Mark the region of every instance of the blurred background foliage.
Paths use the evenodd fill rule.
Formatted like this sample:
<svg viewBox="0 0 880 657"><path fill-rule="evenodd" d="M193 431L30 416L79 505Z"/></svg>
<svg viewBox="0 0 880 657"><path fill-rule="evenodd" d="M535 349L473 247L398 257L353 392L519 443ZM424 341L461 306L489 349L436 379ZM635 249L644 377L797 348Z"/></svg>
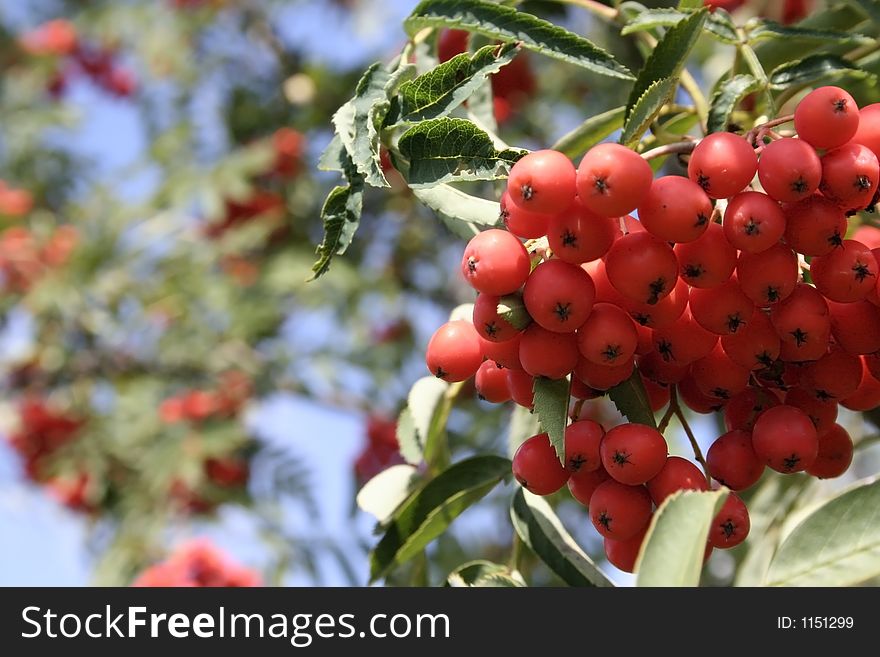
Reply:
<svg viewBox="0 0 880 657"><path fill-rule="evenodd" d="M194 531L230 505L242 508L266 547L254 562L269 583L328 581L322 558L338 563L329 583L365 583L370 522L353 507L353 488L398 459L393 422L413 381L425 374L421 352L433 329L470 294L454 274L467 233L438 221L388 168L392 193L367 193L363 220L355 243L317 283L305 283L321 236L320 206L335 177L316 171L317 157L331 138L330 116L350 95L364 67L375 59L391 60L406 40L399 21L416 2L372 0L7 0L0 3L0 297L3 432L21 470L9 472L14 486L38 486L84 519L96 584L127 585L144 567L162 559L179 534ZM628 86L538 57L521 55L523 63L508 89L495 87L495 117L506 142L525 147L547 146L588 117L625 103ZM388 583L437 582L462 561L479 557L503 562L511 541L506 488L491 496L430 548L430 566L418 561L394 574ZM456 457L477 450L507 453L508 415L464 390L450 420L449 434ZM589 36L635 71L641 63L639 50L571 3L525 2L523 8ZM276 401L296 399L352 418L362 450L354 462L340 462L334 436L309 413L277 412ZM600 541L569 499L559 511L588 550L600 552ZM351 524L333 536L310 531L331 504L351 509ZM351 490L329 494L320 474L328 468L350 472ZM731 55L712 45L700 52L707 89L721 70L713 58ZM302 444L318 442L325 461L320 467L302 458ZM528 557L524 563L534 584L556 581ZM266 441L254 417L270 423L281 440ZM877 101L875 87L855 88L859 103ZM728 582L733 568L725 561L709 577ZM755 2L743 11L772 12L779 3ZM592 412L613 422L615 413L598 401ZM711 418L697 422L707 436L717 430ZM135 155L108 160L99 154L116 151ZM501 188L489 185L482 191L496 199Z"/></svg>

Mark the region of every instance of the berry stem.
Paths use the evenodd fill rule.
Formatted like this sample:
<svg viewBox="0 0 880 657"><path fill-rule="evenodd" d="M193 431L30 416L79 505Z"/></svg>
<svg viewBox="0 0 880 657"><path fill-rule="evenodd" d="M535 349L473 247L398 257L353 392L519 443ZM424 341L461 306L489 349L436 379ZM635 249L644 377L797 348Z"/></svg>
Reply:
<svg viewBox="0 0 880 657"><path fill-rule="evenodd" d="M677 418L681 424L690 442L694 455L695 460L700 463L707 477L707 481L711 478L709 473L707 464L694 434L679 403L676 386L670 386L670 398L668 414L670 410Z"/></svg>
<svg viewBox="0 0 880 657"><path fill-rule="evenodd" d="M760 142L761 138L773 128L780 125L791 122L794 118L793 114L785 115L755 126L745 135L745 139L751 144L756 144L756 142Z"/></svg>
<svg viewBox="0 0 880 657"><path fill-rule="evenodd" d="M608 21L614 21L618 18L619 14L618 10L595 0L555 0L560 4L566 4L580 7Z"/></svg>
<svg viewBox="0 0 880 657"><path fill-rule="evenodd" d="M699 142L699 140L687 140L670 144L666 144L649 150L641 154L641 157L649 161L654 158L661 157L671 154L684 154L691 153Z"/></svg>

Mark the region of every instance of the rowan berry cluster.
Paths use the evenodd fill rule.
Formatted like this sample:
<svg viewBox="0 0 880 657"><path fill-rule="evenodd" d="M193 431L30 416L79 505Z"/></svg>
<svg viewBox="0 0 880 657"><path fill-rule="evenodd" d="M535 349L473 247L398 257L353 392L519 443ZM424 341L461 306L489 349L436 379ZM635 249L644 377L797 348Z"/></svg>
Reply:
<svg viewBox="0 0 880 657"><path fill-rule="evenodd" d="M131 586L138 587L255 587L261 585L261 578L257 572L237 564L208 541L204 540L197 540L182 545L165 560L148 568L137 577Z"/></svg>
<svg viewBox="0 0 880 657"><path fill-rule="evenodd" d="M571 396L588 400L631 377L635 364L657 412L669 402L671 393L698 414L722 410L728 431L712 444L705 461L710 478L736 492L755 484L767 467L782 473L806 472L820 478L841 476L852 460L853 444L847 432L835 422L839 406L864 411L880 405L880 298L878 294L879 229L847 219L874 207L880 178L880 104L859 109L845 89L823 86L803 98L793 116L797 137L773 131L792 117L772 121L742 136L721 131L696 142L688 161L688 177L668 175L655 178L647 159L623 146L606 142L590 149L576 168L564 154L546 149L526 155L513 166L500 205L505 230L486 230L469 241L460 264L463 277L478 293L472 321L452 320L438 329L427 347L426 364L433 374L449 382L475 378L477 390L486 400L532 406L534 378L571 379ZM708 489L708 478L690 461L669 455L662 433L646 425L624 424L607 431L591 420L578 420L566 428L565 463L561 464L545 433L526 440L514 458L514 473L521 484L536 494L552 494L567 483L574 497L587 507L613 564L631 571L654 508L676 489ZM708 550L737 546L749 532L749 515L743 502L732 492L712 527Z"/></svg>
<svg viewBox="0 0 880 657"><path fill-rule="evenodd" d="M132 71L118 63L117 53L114 48L88 42L82 38L74 25L65 19L53 19L22 35L19 42L21 48L27 55L57 59L57 65L48 85L48 91L54 97L58 98L64 95L71 81L82 74L104 91L119 97L129 97L136 91L137 83Z"/></svg>

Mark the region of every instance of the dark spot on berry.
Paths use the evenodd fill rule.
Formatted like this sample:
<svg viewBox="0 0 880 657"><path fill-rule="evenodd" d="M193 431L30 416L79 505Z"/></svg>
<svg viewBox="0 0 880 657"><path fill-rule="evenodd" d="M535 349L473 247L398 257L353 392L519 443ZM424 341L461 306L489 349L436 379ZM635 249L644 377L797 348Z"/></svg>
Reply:
<svg viewBox="0 0 880 657"><path fill-rule="evenodd" d="M769 303L773 303L779 300L780 297L778 288L772 286L768 286L765 292L765 297Z"/></svg>
<svg viewBox="0 0 880 657"><path fill-rule="evenodd" d="M873 277L874 275L870 270L868 264L858 261L852 266L852 270L855 274L855 278L857 282L862 282L868 277Z"/></svg>
<svg viewBox="0 0 880 657"><path fill-rule="evenodd" d="M473 256L469 256L467 263L468 272L472 274L476 272L477 268L477 260Z"/></svg>
<svg viewBox="0 0 880 657"><path fill-rule="evenodd" d="M621 349L620 345L612 345L608 344L601 354L607 361L612 361L618 358L621 354Z"/></svg>
<svg viewBox="0 0 880 657"><path fill-rule="evenodd" d="M448 376L449 373L445 371L440 367L438 366L437 371L436 369L435 376L438 378L442 379L447 376Z"/></svg>
<svg viewBox="0 0 880 657"><path fill-rule="evenodd" d="M868 176L864 175L859 175L856 179L854 186L859 190L864 192L870 189L872 185L870 180Z"/></svg>
<svg viewBox="0 0 880 657"><path fill-rule="evenodd" d="M783 465L786 471L792 471L797 465L801 459L796 454L792 453L790 456L783 459Z"/></svg>
<svg viewBox="0 0 880 657"><path fill-rule="evenodd" d="M750 236L755 235L759 235L761 231L760 228L760 222L756 221L753 217L750 217L748 222L744 226L744 230L745 234Z"/></svg>
<svg viewBox="0 0 880 657"><path fill-rule="evenodd" d="M797 177L799 178L791 183L791 190L799 194L803 194L807 192L809 188L808 182L802 177Z"/></svg>
<svg viewBox="0 0 880 657"><path fill-rule="evenodd" d="M523 487L527 489L529 489L529 485L526 479L520 477L516 477L519 484Z"/></svg>
<svg viewBox="0 0 880 657"><path fill-rule="evenodd" d="M500 221L506 224L508 220L510 213L507 209L505 205L502 205L500 209L499 216Z"/></svg>
<svg viewBox="0 0 880 657"><path fill-rule="evenodd" d="M494 321L490 322L486 322L484 326L485 332L489 338L494 338L498 334L500 330Z"/></svg>
<svg viewBox="0 0 880 657"><path fill-rule="evenodd" d="M704 174L700 171L697 178L697 183L705 192L709 192L710 182L710 178Z"/></svg>
<svg viewBox="0 0 880 657"><path fill-rule="evenodd" d="M623 466L632 463L629 459L630 455L629 453L619 451L615 451L613 456L613 460L614 464L622 467Z"/></svg>
<svg viewBox="0 0 880 657"><path fill-rule="evenodd" d="M649 288L650 293L647 302L650 306L656 304L659 300L661 294L666 290L667 284L665 279L661 277L650 283Z"/></svg>
<svg viewBox="0 0 880 657"><path fill-rule="evenodd" d="M486 401L486 398L480 393L478 393L478 399L482 401Z"/></svg>
<svg viewBox="0 0 880 657"><path fill-rule="evenodd" d="M533 188L527 184L522 185L520 190L522 198L527 201L531 200L535 193Z"/></svg>
<svg viewBox="0 0 880 657"><path fill-rule="evenodd" d="M718 387L720 388L714 388L710 391L713 396L722 399L726 400L730 398L729 391L726 389Z"/></svg>
<svg viewBox="0 0 880 657"><path fill-rule="evenodd" d="M648 315L641 313L636 313L632 315L633 319L642 326L647 326L652 318Z"/></svg>
<svg viewBox="0 0 880 657"><path fill-rule="evenodd" d="M699 279L703 275L704 271L701 265L697 264L687 264L683 267L682 272L683 277L693 279Z"/></svg>
<svg viewBox="0 0 880 657"><path fill-rule="evenodd" d="M835 247L841 247L843 240L841 235L839 231L835 230L834 234L829 237L827 241Z"/></svg>
<svg viewBox="0 0 880 657"><path fill-rule="evenodd" d="M553 312L555 313L561 322L565 322L569 319L571 311L570 310L571 303L567 303L557 302Z"/></svg>
<svg viewBox="0 0 880 657"><path fill-rule="evenodd" d="M733 537L736 533L737 528L735 524L729 518L719 525L719 527L724 535L725 539L729 539Z"/></svg>
<svg viewBox="0 0 880 657"><path fill-rule="evenodd" d="M816 390L816 397L822 401L828 401L832 399L832 397L827 391L819 389L820 390Z"/></svg>
<svg viewBox="0 0 880 657"><path fill-rule="evenodd" d="M571 470L577 472L588 461L580 454L578 454L569 459L569 465Z"/></svg>
<svg viewBox="0 0 880 657"><path fill-rule="evenodd" d="M612 532L611 528L612 518L606 514L608 512L602 511L599 516L598 520L599 524L603 526L607 532Z"/></svg>
<svg viewBox="0 0 880 657"><path fill-rule="evenodd" d="M598 193L603 195L608 193L608 187L606 178L598 176L596 176L594 180L594 187Z"/></svg>
<svg viewBox="0 0 880 657"><path fill-rule="evenodd" d="M834 112L839 113L847 113L847 100L843 98L838 98L833 100Z"/></svg>
<svg viewBox="0 0 880 657"><path fill-rule="evenodd" d="M789 333L793 336L796 342L796 346L801 347L807 342L808 338L808 333L804 332L800 327Z"/></svg>
<svg viewBox="0 0 880 657"><path fill-rule="evenodd" d="M773 360L768 352L766 350L756 355L757 361L766 367L770 367L773 363Z"/></svg>
<svg viewBox="0 0 880 657"><path fill-rule="evenodd" d="M570 230L566 229L561 238L563 246L577 248L577 236Z"/></svg>
<svg viewBox="0 0 880 657"><path fill-rule="evenodd" d="M665 340L661 340L657 345L657 351L661 357L665 362L669 362L674 359L672 344Z"/></svg>
<svg viewBox="0 0 880 657"><path fill-rule="evenodd" d="M703 226L707 224L709 219L705 214L699 213L695 222L694 227L699 227Z"/></svg>
<svg viewBox="0 0 880 657"><path fill-rule="evenodd" d="M730 333L736 333L742 326L746 324L745 320L741 318L739 313L728 316L727 321L727 328Z"/></svg>

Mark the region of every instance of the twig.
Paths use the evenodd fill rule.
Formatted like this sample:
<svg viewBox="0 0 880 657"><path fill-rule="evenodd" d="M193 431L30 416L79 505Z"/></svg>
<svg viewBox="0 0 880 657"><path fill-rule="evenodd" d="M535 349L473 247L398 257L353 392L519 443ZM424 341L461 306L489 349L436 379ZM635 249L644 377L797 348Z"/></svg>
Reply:
<svg viewBox="0 0 880 657"><path fill-rule="evenodd" d="M640 155L646 160L650 160L658 157L662 157L671 154L684 154L691 153L699 142L699 140L683 140L683 141L667 144L648 150Z"/></svg>

